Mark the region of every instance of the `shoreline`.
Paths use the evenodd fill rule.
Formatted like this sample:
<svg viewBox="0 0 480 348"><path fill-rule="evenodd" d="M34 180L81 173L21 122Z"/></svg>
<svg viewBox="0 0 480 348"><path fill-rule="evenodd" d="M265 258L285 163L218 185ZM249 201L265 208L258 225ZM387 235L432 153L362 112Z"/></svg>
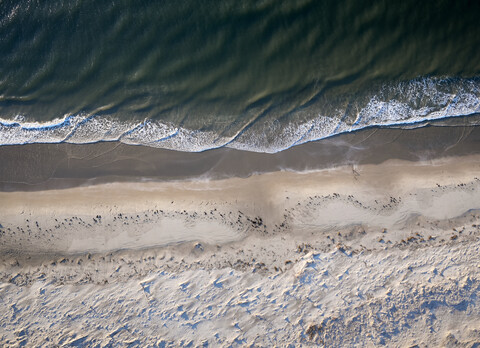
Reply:
<svg viewBox="0 0 480 348"><path fill-rule="evenodd" d="M423 161L451 157L478 154L480 141L480 126L461 125L444 126L436 124L414 129L373 128L341 135L318 141L295 146L287 150L274 154L259 153L223 148L197 153L191 153L128 145L116 142L75 145L65 143L61 144L40 144L0 146L0 156L2 163L0 170L0 191L6 192L17 191L36 191L77 187L116 182L137 182L148 181L157 182L199 179L204 180L219 180L234 177L243 178L258 174L280 171L301 171L328 169L346 165L377 164L393 159L412 161Z"/></svg>

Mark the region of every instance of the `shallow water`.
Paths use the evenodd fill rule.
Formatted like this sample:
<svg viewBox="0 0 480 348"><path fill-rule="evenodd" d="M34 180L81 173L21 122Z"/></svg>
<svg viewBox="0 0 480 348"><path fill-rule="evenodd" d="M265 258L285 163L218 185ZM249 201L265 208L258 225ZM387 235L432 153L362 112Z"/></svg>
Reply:
<svg viewBox="0 0 480 348"><path fill-rule="evenodd" d="M469 115L480 111L480 28L477 24L480 3L465 1L418 2L411 0L394 3L388 1L358 2L353 0L333 1L204 1L146 2L51 1L42 3L26 0L2 2L0 10L0 144L18 144L42 142L62 142L81 143L112 140L191 152L226 146L256 152L277 152L298 144L376 125L424 124L427 120Z"/></svg>

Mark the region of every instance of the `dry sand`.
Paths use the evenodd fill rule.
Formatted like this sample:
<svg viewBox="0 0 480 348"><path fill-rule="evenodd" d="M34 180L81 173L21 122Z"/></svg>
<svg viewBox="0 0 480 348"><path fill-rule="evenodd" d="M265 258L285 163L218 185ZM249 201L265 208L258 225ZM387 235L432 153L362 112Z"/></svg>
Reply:
<svg viewBox="0 0 480 348"><path fill-rule="evenodd" d="M5 345L50 346L60 345L81 346L133 345L138 346L296 346L450 346L456 344L470 347L480 343L480 240L480 156L473 155L420 162L391 160L377 165L371 164L308 172L277 172L223 180L199 181L113 183L64 189L28 192L0 192L0 248L2 256L0 270L0 339Z"/></svg>

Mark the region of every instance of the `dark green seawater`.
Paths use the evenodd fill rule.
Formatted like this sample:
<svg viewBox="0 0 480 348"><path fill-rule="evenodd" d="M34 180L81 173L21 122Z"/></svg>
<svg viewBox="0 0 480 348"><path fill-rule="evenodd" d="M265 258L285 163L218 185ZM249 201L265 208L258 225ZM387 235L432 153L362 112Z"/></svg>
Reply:
<svg viewBox="0 0 480 348"><path fill-rule="evenodd" d="M401 126L424 125L427 121L480 113L480 1L359 1L353 0L331 1L118 1L36 1L0 1L0 144L47 142L81 143L112 140L187 151L198 151L224 146L256 151L274 152L305 142L373 126Z"/></svg>

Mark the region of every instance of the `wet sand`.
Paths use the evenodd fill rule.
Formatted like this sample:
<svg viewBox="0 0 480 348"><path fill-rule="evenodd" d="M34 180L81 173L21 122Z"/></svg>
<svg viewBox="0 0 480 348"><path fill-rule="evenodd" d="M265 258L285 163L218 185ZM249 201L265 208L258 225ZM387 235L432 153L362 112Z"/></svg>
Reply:
<svg viewBox="0 0 480 348"><path fill-rule="evenodd" d="M480 150L480 127L469 126L470 118L464 119L465 125L461 125L461 119L455 119L456 126L442 127L438 122L431 126L408 130L380 128L367 129L297 146L275 154L256 153L226 148L217 149L200 153L190 153L166 150L140 146L132 146L117 142L79 145L69 144L37 144L0 147L0 191L33 190L55 189L114 182L181 180L198 178L211 179L222 179L232 177L247 177L253 174L275 172L280 170L295 171L316 170L354 164L378 164L390 159L414 161L423 161L439 158L477 154Z"/></svg>

